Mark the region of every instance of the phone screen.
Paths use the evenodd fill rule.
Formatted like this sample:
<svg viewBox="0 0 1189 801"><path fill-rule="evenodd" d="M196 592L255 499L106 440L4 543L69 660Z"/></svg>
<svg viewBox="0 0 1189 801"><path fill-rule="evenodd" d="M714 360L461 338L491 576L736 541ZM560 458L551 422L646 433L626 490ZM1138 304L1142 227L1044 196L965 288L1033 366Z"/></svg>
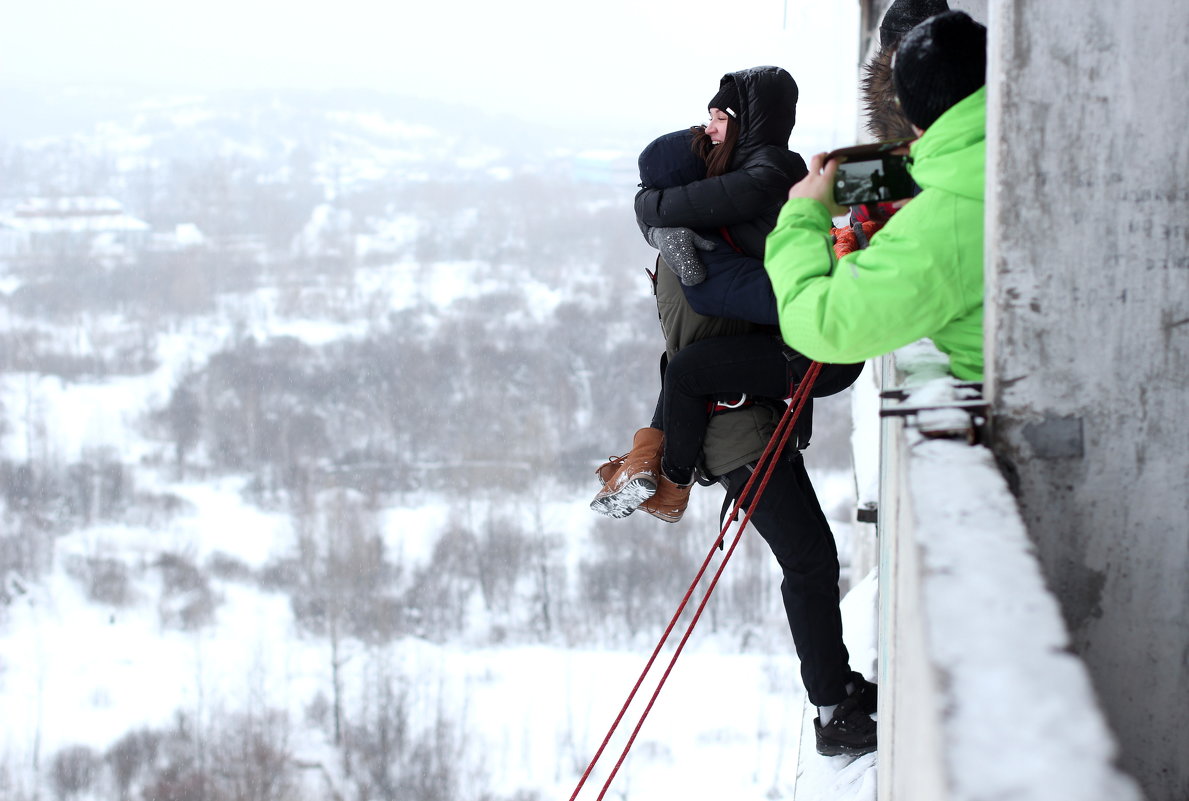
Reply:
<svg viewBox="0 0 1189 801"><path fill-rule="evenodd" d="M843 162L839 167L836 174L834 188L834 199L838 205L848 206L897 200L912 197L916 190L916 186L907 170L907 159L903 156L885 154L873 159Z"/></svg>
<svg viewBox="0 0 1189 801"><path fill-rule="evenodd" d="M912 140L908 139L898 139L841 148L827 154L826 159L839 159L841 163L836 174L834 189L834 198L838 205L850 206L911 198L918 189L907 170L907 156L892 153L896 150L906 151Z"/></svg>

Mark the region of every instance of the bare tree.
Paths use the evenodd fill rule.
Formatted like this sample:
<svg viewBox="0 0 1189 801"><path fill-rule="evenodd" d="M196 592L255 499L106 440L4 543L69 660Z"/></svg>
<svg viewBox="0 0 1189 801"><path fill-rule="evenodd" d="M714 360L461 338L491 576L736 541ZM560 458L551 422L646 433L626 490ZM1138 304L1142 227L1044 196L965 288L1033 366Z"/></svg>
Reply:
<svg viewBox="0 0 1189 801"><path fill-rule="evenodd" d="M416 698L404 681L392 676L386 665L378 661L354 718L356 722L349 739L352 762L363 769L354 775L360 797L386 801L413 799L420 801L456 801L469 797L466 793L469 784L482 784L482 770L468 749L461 722L449 716L441 700L427 715L424 698Z"/></svg>
<svg viewBox="0 0 1189 801"><path fill-rule="evenodd" d="M690 555L679 534L655 520L647 517L638 521L633 518L617 522L603 517L594 525L592 555L580 564L580 600L594 626L607 619L621 620L630 636L646 628L667 621L688 587L689 579L697 573L698 561Z"/></svg>
<svg viewBox="0 0 1189 801"><path fill-rule="evenodd" d="M205 627L214 621L215 611L221 599L212 586L208 575L200 569L189 555L173 553L162 553L154 564L161 572L162 577L161 594L158 600L158 617L163 626L192 631Z"/></svg>
<svg viewBox="0 0 1189 801"><path fill-rule="evenodd" d="M146 774L153 769L159 753L162 734L147 728L141 728L127 733L108 749L104 757L109 766L119 794L119 801L129 801L133 784L139 776Z"/></svg>
<svg viewBox="0 0 1189 801"><path fill-rule="evenodd" d="M508 613L512 605L516 585L528 566L531 544L522 529L510 519L495 516L493 512L488 517L475 551L476 575L488 611Z"/></svg>
<svg viewBox="0 0 1189 801"><path fill-rule="evenodd" d="M296 801L298 794L297 769L289 748L290 725L287 715L279 710L266 709L261 711L254 710L231 716L217 723L211 737L211 774L218 796L233 801Z"/></svg>
<svg viewBox="0 0 1189 801"><path fill-rule="evenodd" d="M201 431L202 407L192 378L186 378L175 387L167 407L162 413L165 423L174 441L174 455L178 481L184 480L187 454L199 440Z"/></svg>
<svg viewBox="0 0 1189 801"><path fill-rule="evenodd" d="M353 637L365 642L386 642L400 627L398 608L394 593L395 569L386 559L377 520L360 493L341 489L327 492L295 507L292 518L296 541L298 575L291 602L298 623L305 629L328 638L332 679L334 734L335 744L343 742L343 685L342 670L346 659L345 640Z"/></svg>
<svg viewBox="0 0 1189 801"><path fill-rule="evenodd" d="M91 788L99 774L102 763L97 754L89 746L77 745L67 747L59 751L52 760L50 766L51 780L56 797L61 801L73 798Z"/></svg>

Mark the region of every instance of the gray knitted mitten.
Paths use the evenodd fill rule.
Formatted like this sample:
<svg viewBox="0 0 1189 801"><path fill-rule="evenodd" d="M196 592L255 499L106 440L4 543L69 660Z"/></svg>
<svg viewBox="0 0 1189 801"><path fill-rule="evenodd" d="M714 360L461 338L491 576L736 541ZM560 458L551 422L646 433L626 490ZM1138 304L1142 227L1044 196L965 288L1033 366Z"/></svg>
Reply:
<svg viewBox="0 0 1189 801"><path fill-rule="evenodd" d="M689 286L701 283L706 277L706 269L698 255L698 250L708 251L716 249L715 243L703 238L687 227L655 227L648 230L646 238L651 245L659 250L664 261L679 278L682 284Z"/></svg>

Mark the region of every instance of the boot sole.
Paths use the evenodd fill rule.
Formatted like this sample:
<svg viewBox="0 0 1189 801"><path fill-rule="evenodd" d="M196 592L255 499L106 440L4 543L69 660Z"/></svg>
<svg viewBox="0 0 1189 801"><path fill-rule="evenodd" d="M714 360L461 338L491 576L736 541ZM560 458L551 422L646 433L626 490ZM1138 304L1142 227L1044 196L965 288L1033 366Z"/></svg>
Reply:
<svg viewBox="0 0 1189 801"><path fill-rule="evenodd" d="M814 720L814 724L817 754L824 756L861 756L877 750L877 740L865 743L848 743L833 739L828 739L822 736L822 728L818 720Z"/></svg>
<svg viewBox="0 0 1189 801"><path fill-rule="evenodd" d="M644 478L634 478L617 491L594 499L589 506L592 510L616 519L627 517L656 492L656 483Z"/></svg>
<svg viewBox="0 0 1189 801"><path fill-rule="evenodd" d="M877 751L877 744L872 744L864 746L856 746L828 743L817 743L817 754L824 756L860 756Z"/></svg>

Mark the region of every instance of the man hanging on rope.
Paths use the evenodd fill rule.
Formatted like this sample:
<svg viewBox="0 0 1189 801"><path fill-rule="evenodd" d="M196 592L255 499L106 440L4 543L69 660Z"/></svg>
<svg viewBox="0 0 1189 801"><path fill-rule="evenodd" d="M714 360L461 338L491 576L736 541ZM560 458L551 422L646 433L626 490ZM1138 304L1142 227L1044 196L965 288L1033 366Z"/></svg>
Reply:
<svg viewBox="0 0 1189 801"><path fill-rule="evenodd" d="M809 360L781 346L780 339L757 325L776 323L775 304L760 260L735 251L721 238L716 252L707 254L708 275L695 286L684 285L668 262L659 258L655 283L658 309L670 359L665 375L667 386L690 373L699 383L689 395L715 394L713 383L721 380L738 395L740 384L731 384L742 366L753 385L755 370L773 374L767 394L777 399L773 405L759 403L708 417L702 401L702 429L693 438L691 450L701 474L726 486L729 502L741 495L785 407L778 399L808 372ZM824 755L868 753L876 748L875 708L877 688L850 667L839 606L839 561L834 537L814 491L800 451L810 436L808 407L796 440L776 459L767 489L757 500L744 502L756 530L766 539L783 572L782 597L809 702L822 710L816 748ZM688 132L678 132L655 139L640 156L642 194L675 188L684 194L698 196L706 207L724 204L712 201L720 181L705 178L706 167L692 151ZM740 105L740 127L750 120L770 121L760 105L766 80L795 85L785 71L766 66L731 74L722 79ZM812 388L815 398L841 391L855 380L863 364L827 365ZM786 144L793 124L791 109L770 124L772 141ZM707 316L694 311L688 295L694 294L700 306L736 319ZM609 482L612 471L629 469L631 459L626 467L615 461L600 468L600 478ZM783 201L784 188L776 187L770 206L773 221ZM766 227L756 237L760 252ZM666 440L683 433L664 430ZM658 510L646 505L641 508L655 515ZM752 284L754 292L740 288Z"/></svg>

